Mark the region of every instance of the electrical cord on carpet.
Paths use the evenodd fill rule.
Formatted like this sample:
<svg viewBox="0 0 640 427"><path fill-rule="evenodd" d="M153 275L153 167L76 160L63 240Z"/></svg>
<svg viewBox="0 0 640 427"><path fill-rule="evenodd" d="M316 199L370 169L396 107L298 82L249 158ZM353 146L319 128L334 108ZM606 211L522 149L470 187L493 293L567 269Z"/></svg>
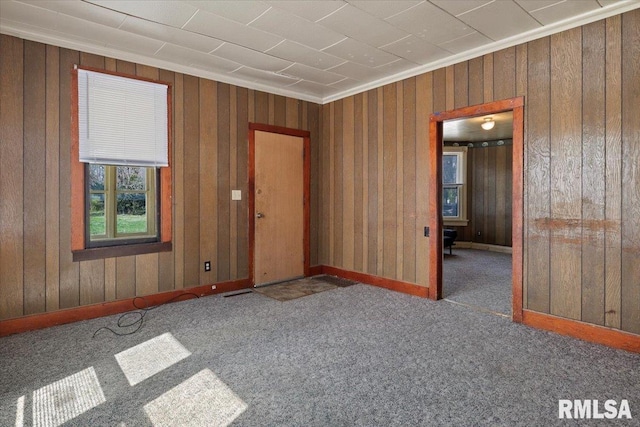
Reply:
<svg viewBox="0 0 640 427"><path fill-rule="evenodd" d="M142 326L147 312L164 305L175 301L184 296L192 296L199 298L198 294L192 293L184 293L177 295L166 301L157 305L150 307L144 297L135 297L133 300L133 305L138 311L133 311L122 314L117 321L117 328L128 328L137 325L135 329L127 332L121 332L105 326L100 328L95 331L92 337L93 339L102 330L106 330L112 332L114 335L121 336L131 335L137 332ZM144 307L140 307L135 303L139 299L143 301L145 305ZM127 319L132 316L135 319L128 323L124 323L125 319Z"/></svg>

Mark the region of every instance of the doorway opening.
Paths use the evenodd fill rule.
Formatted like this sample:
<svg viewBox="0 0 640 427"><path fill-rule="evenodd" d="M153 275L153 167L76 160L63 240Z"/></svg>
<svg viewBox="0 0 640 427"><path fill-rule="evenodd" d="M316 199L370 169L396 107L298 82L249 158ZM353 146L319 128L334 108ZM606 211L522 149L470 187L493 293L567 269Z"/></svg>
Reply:
<svg viewBox="0 0 640 427"><path fill-rule="evenodd" d="M511 288L512 300L511 305L512 321L522 322L522 294L523 290L522 269L523 262L522 253L523 185L523 110L524 100L519 97L430 115L430 180L429 202L430 254L429 258L430 268L429 297L435 300L443 298L443 235L444 223L443 214L457 213L453 223L463 224L466 219L461 215L463 199L459 199L460 204L451 204L452 197L449 193L446 206L452 212L443 213L443 148L444 122L476 118L482 122L485 117L508 112L513 115L512 128L512 151L511 229L512 254L511 265ZM450 224L452 218L447 218Z"/></svg>

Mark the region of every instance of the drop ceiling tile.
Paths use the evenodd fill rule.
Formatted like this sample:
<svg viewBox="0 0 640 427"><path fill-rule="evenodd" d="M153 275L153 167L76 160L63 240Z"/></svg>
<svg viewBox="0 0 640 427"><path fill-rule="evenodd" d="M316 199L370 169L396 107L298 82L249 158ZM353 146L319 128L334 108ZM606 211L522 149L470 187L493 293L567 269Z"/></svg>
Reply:
<svg viewBox="0 0 640 427"><path fill-rule="evenodd" d="M446 50L455 54L460 53L477 48L489 44L493 42L492 40L477 32L446 42L439 44L438 46Z"/></svg>
<svg viewBox="0 0 640 427"><path fill-rule="evenodd" d="M327 69L343 63L344 60L318 50L313 49L295 42L286 40L265 52L276 57L303 64L319 69Z"/></svg>
<svg viewBox="0 0 640 427"><path fill-rule="evenodd" d="M198 51L167 43L155 53L155 57L161 59L178 63L188 66L194 66L198 68L207 70L211 72L231 72L241 67L241 64Z"/></svg>
<svg viewBox="0 0 640 427"><path fill-rule="evenodd" d="M287 39L291 40L316 49L321 50L338 42L344 39L344 35L339 34L327 28L282 10L271 9L249 25L252 27L257 28L266 32L276 34Z"/></svg>
<svg viewBox="0 0 640 427"><path fill-rule="evenodd" d="M475 32L475 30L468 25L430 3L426 2L386 20L390 23L430 42L436 45Z"/></svg>
<svg viewBox="0 0 640 427"><path fill-rule="evenodd" d="M294 64L278 73L278 74L295 77L295 78L302 79L325 85L332 84L344 79L346 77L327 71L323 71L315 68L300 64Z"/></svg>
<svg viewBox="0 0 640 427"><path fill-rule="evenodd" d="M338 92L337 89L332 88L312 82L303 80L301 80L291 85L287 86L287 88L297 92L299 92L319 98L322 98L328 95Z"/></svg>
<svg viewBox="0 0 640 427"><path fill-rule="evenodd" d="M564 1L566 0L515 0L525 11L530 12L547 7Z"/></svg>
<svg viewBox="0 0 640 427"><path fill-rule="evenodd" d="M315 22L334 12L347 4L343 0L327 1L321 1L299 0L295 1L287 0L275 0L265 2L275 8L285 10L310 21Z"/></svg>
<svg viewBox="0 0 640 427"><path fill-rule="evenodd" d="M58 23L57 18L58 14L54 11L37 7L26 3L7 1L0 1L0 17L16 22L24 23L36 27L40 27L54 30L57 29Z"/></svg>
<svg viewBox="0 0 640 427"><path fill-rule="evenodd" d="M547 25L556 22L597 9L601 7L596 0L583 0L579 1L568 1L556 4L545 8L530 12L531 15L544 25Z"/></svg>
<svg viewBox="0 0 640 427"><path fill-rule="evenodd" d="M296 78L292 78L277 74L276 73L259 70L248 67L242 67L229 74L232 76L245 79L245 80L257 82L269 85L274 85L278 87L283 87L288 86L299 80Z"/></svg>
<svg viewBox="0 0 640 427"><path fill-rule="evenodd" d="M184 29L232 43L260 51L264 51L276 45L284 40L283 38L263 31L256 28L250 27L205 11L201 10L184 26Z"/></svg>
<svg viewBox="0 0 640 427"><path fill-rule="evenodd" d="M349 0L349 3L361 10L383 19L386 19L409 9L419 4L425 0L406 0L384 1L358 0Z"/></svg>
<svg viewBox="0 0 640 427"><path fill-rule="evenodd" d="M292 62L281 59L273 56L240 46L228 43L225 43L212 53L212 55L236 62L256 69L275 72L282 70L292 65Z"/></svg>
<svg viewBox="0 0 640 427"><path fill-rule="evenodd" d="M415 64L411 62L401 58L395 61L376 68L374 69L374 73L377 73L378 79L395 75L415 68Z"/></svg>
<svg viewBox="0 0 640 427"><path fill-rule="evenodd" d="M122 30L152 38L196 50L208 53L225 43L214 38L179 29L166 25L144 20L136 17L128 16L124 22L120 27Z"/></svg>
<svg viewBox="0 0 640 427"><path fill-rule="evenodd" d="M223 0L209 1L200 0L198 1L188 1L188 3L198 8L246 25L268 10L270 6L261 1L236 1Z"/></svg>
<svg viewBox="0 0 640 427"><path fill-rule="evenodd" d="M490 3L482 7L459 16L458 18L477 31L495 41L503 39L541 27L537 21L512 1L503 0L499 2ZM503 18L508 15L508 19Z"/></svg>
<svg viewBox="0 0 640 427"><path fill-rule="evenodd" d="M352 89L363 83L350 79L347 78L343 80L330 85L330 87L337 89L339 91L343 91Z"/></svg>
<svg viewBox="0 0 640 427"><path fill-rule="evenodd" d="M429 1L452 15L457 16L461 14L465 13L494 1L495 0L458 0L454 1L448 0L429 0Z"/></svg>
<svg viewBox="0 0 640 427"><path fill-rule="evenodd" d="M115 27L119 27L128 15L88 3L79 1L77 2L48 0L20 0L20 2L72 16L78 18L108 26ZM3 4L9 2L2 2Z"/></svg>
<svg viewBox="0 0 640 427"><path fill-rule="evenodd" d="M334 13L322 19L318 23L335 31L375 47L386 45L407 37L410 34L395 27L383 20L373 16L351 5L347 5Z"/></svg>
<svg viewBox="0 0 640 427"><path fill-rule="evenodd" d="M197 9L193 6L183 2L173 2L152 0L140 1L104 0L84 0L90 3L123 13L149 20L180 28L193 16Z"/></svg>
<svg viewBox="0 0 640 427"><path fill-rule="evenodd" d="M346 61L339 65L330 69L334 73L357 80L361 81L365 81L377 78L380 73L373 68L365 66L351 61Z"/></svg>
<svg viewBox="0 0 640 427"><path fill-rule="evenodd" d="M415 36L411 35L411 36L391 44L381 47L381 49L412 62L419 64L424 64L441 59L451 53L445 50L426 42L426 41Z"/></svg>
<svg viewBox="0 0 640 427"><path fill-rule="evenodd" d="M344 59L350 61L356 62L367 66L374 67L386 64L395 61L397 57L384 51L370 46L350 38L347 38L341 42L330 47L324 50L326 52Z"/></svg>

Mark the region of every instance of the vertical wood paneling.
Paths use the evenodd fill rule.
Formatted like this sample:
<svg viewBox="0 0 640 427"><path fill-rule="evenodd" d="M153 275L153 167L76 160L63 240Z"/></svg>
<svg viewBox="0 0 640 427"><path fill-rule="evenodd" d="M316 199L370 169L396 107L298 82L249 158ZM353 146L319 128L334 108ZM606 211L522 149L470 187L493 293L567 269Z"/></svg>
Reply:
<svg viewBox="0 0 640 427"><path fill-rule="evenodd" d="M247 180L248 174L248 142L247 137L249 118L248 90L244 88L237 88L236 94L237 98L236 105L237 109L236 132L236 188L240 190L242 195L242 200L234 203L236 203L237 230L236 237L237 245L236 266L235 279L248 277L248 184Z"/></svg>
<svg viewBox="0 0 640 427"><path fill-rule="evenodd" d="M494 86L494 91L493 96L495 100L507 99L515 97L516 83L516 50L515 46L495 52L493 55L494 60L493 64L494 76L493 82Z"/></svg>
<svg viewBox="0 0 640 427"><path fill-rule="evenodd" d="M468 151L469 158L473 166L472 181L474 186L472 204L472 220L474 236L472 240L484 244L486 235L484 227L486 221L485 216L485 200L484 181L486 166L485 167L486 150L478 149L473 149Z"/></svg>
<svg viewBox="0 0 640 427"><path fill-rule="evenodd" d="M605 21L599 21L583 27L583 80L583 111L582 124L583 128L582 173L582 272L582 320L593 324L604 325L605 242L605 151Z"/></svg>
<svg viewBox="0 0 640 427"><path fill-rule="evenodd" d="M22 101L24 85L23 66L24 49L22 40L0 34L0 48L2 52L0 56L0 112L0 158L3 166L0 170L0 222L3 226L0 230L0 318L9 318L23 315L23 249L23 193L24 189L23 176L23 105Z"/></svg>
<svg viewBox="0 0 640 427"><path fill-rule="evenodd" d="M482 104L484 96L483 89L484 78L483 61L483 57L478 57L469 61L468 74L468 84L469 92L468 97L469 105L475 105Z"/></svg>
<svg viewBox="0 0 640 427"><path fill-rule="evenodd" d="M185 215L184 190L185 186L184 175L184 96L183 74L175 73L173 97L174 107L174 127L173 156L174 164L172 169L173 181L173 219L174 223L173 238L174 265L175 289L180 289L184 288L185 256Z"/></svg>
<svg viewBox="0 0 640 427"><path fill-rule="evenodd" d="M397 127L397 94L395 83L383 87L384 101L383 116L383 180L383 277L396 277L397 235L397 205L396 201L397 191L397 141L396 137Z"/></svg>
<svg viewBox="0 0 640 427"><path fill-rule="evenodd" d="M342 209L342 229L338 231L343 234L343 246L342 250L343 258L342 267L348 270L354 270L355 244L355 191L354 172L355 160L354 107L354 97L349 97L344 100L343 107L343 141L342 152L338 155L342 157L342 178L343 186Z"/></svg>
<svg viewBox="0 0 640 427"><path fill-rule="evenodd" d="M273 108L273 124L277 126L286 126L287 113L286 110L286 98L282 96L278 95L269 95L273 100L273 105L270 104L270 109Z"/></svg>
<svg viewBox="0 0 640 427"><path fill-rule="evenodd" d="M269 116L270 112L269 107L269 96L266 92L254 91L255 100L254 104L255 110L255 122L258 123L270 124L269 121Z"/></svg>
<svg viewBox="0 0 640 427"><path fill-rule="evenodd" d="M574 319L581 319L580 281L581 261L580 232L582 201L582 188L581 184L582 172L582 111L581 98L582 88L581 27L551 36L551 168L551 179L554 184L551 188L551 222L551 247L550 251L551 267L551 314Z"/></svg>
<svg viewBox="0 0 640 427"><path fill-rule="evenodd" d="M385 138L384 133L385 129L384 124L385 101L384 88L381 87L377 89L377 132L378 136L377 141L377 161L378 176L377 189L377 209L378 213L377 230L377 251L376 260L377 258L376 274L380 276L384 274L384 220L384 190L385 180L384 167L385 163L384 144Z"/></svg>
<svg viewBox="0 0 640 427"><path fill-rule="evenodd" d="M343 208L344 182L343 184L344 163L343 152L343 126L344 114L343 101L338 101L335 103L334 118L331 128L333 135L333 144L334 149L333 154L334 175L333 198L333 221L334 225L333 252L333 263L338 266L343 267L343 251L344 247L343 222L344 217Z"/></svg>
<svg viewBox="0 0 640 427"><path fill-rule="evenodd" d="M429 224L428 209L429 194L428 190L429 186L428 180L429 174L428 166L429 140L428 117L433 111L432 73L427 73L416 77L416 108L415 112L416 132L416 176L415 180L416 190L416 234L417 238L416 247L416 283L427 286L429 278L429 257L428 238L424 237L423 228Z"/></svg>
<svg viewBox="0 0 640 427"><path fill-rule="evenodd" d="M623 115L622 120L622 191L623 195L622 206L622 244L621 329L630 332L640 334L640 261L640 193L640 145L639 141L640 127L639 101L640 97L640 10L637 9L623 16L622 23L623 44L622 49L622 79L623 83L622 98Z"/></svg>
<svg viewBox="0 0 640 427"><path fill-rule="evenodd" d="M445 69L438 69L433 72L432 86L433 90L433 112L441 112L446 110L446 74Z"/></svg>
<svg viewBox="0 0 640 427"><path fill-rule="evenodd" d="M200 256L198 265L199 279L199 284L202 285L214 283L220 268L213 260L216 260L218 227L217 220L219 216L217 186L218 164L217 160L218 138L218 113L226 114L227 121L223 122L228 126L228 110L223 113L217 109L217 92L218 84L210 80L200 79L199 90L199 135L200 139L198 159L199 163L199 222L200 226L199 235L199 252ZM203 269L206 261L211 262L211 271L207 272Z"/></svg>
<svg viewBox="0 0 640 427"><path fill-rule="evenodd" d="M507 171L506 162L507 152L510 147L504 146L499 146L492 150L495 154L495 195L493 199L495 202L495 244L500 245L506 245L506 230L505 226L506 208L506 199L510 197L506 193L506 187L508 179L505 172ZM509 216L511 214L509 210Z"/></svg>
<svg viewBox="0 0 640 427"><path fill-rule="evenodd" d="M320 219L322 232L320 238L320 244L319 263L324 264L331 264L332 260L330 256L331 250L332 235L333 226L330 220L332 204L331 203L331 194L333 178L331 174L332 152L330 148L331 142L331 130L330 125L332 121L331 109L333 104L321 106L322 118L321 153L320 158L321 190L321 212Z"/></svg>
<svg viewBox="0 0 640 427"><path fill-rule="evenodd" d="M229 125L230 165L230 180L229 184L230 190L226 197L230 199L231 189L237 189L237 157L238 145L237 132L238 108L237 104L238 100L237 90L235 86L231 86L229 99L230 121ZM229 228L230 232L229 263L229 280L237 278L238 240L238 201L230 201L230 219Z"/></svg>
<svg viewBox="0 0 640 427"><path fill-rule="evenodd" d="M199 156L200 152L199 127L199 78L185 75L183 79L184 93L184 164L189 166L184 168L184 247L184 287L191 287L200 284L200 274L201 268L200 259L200 179Z"/></svg>
<svg viewBox="0 0 640 427"><path fill-rule="evenodd" d="M451 110L455 108L455 66L452 65L445 68L445 79L446 83L445 90L445 97L446 99L445 104L446 110Z"/></svg>
<svg viewBox="0 0 640 427"><path fill-rule="evenodd" d="M230 101L230 88L228 84L218 83L217 100L217 112L218 128L217 158L215 160L217 176L212 187L212 193L217 187L217 199L213 208L218 210L217 219L217 251L213 254L218 261L217 277L217 281L226 281L230 279L230 241L231 237L230 220L231 187L230 182L230 129L229 125L231 120ZM201 228L201 240L202 236L203 231ZM201 187L201 195L203 190Z"/></svg>
<svg viewBox="0 0 640 427"><path fill-rule="evenodd" d="M483 86L484 102L486 103L494 100L494 54L490 53L483 56L483 74L484 82Z"/></svg>
<svg viewBox="0 0 640 427"><path fill-rule="evenodd" d="M367 259L367 273L372 274L377 274L378 256L378 223L381 213L378 208L378 177L380 172L378 168L378 141L379 137L378 130L378 90L370 90L367 94L367 111L368 113L366 126L368 134L367 144L368 160L367 170L368 178L367 194L368 196L367 217L368 237L366 244L368 248Z"/></svg>
<svg viewBox="0 0 640 427"><path fill-rule="evenodd" d="M59 279L60 275L59 264L60 243L59 216L59 196L60 187L59 164L60 160L59 141L59 130L60 120L58 107L60 102L59 77L60 73L59 58L59 48L47 45L46 50L46 177L46 227L45 231L46 243L46 310L51 311L59 309Z"/></svg>
<svg viewBox="0 0 640 427"><path fill-rule="evenodd" d="M60 215L60 288L60 308L76 307L79 303L79 263L73 263L71 251L71 219L70 177L71 173L70 156L71 126L70 122L71 108L70 102L71 86L71 73L74 65L79 63L79 52L65 49L60 49L60 96L59 100L60 124L59 128L60 134Z"/></svg>
<svg viewBox="0 0 640 427"><path fill-rule="evenodd" d="M526 227L525 239L527 247L527 308L544 313L549 313L550 296L549 285L550 264L549 253L549 231L545 224L550 216L550 141L549 137L550 121L550 39L546 37L529 43L528 56L528 86L535 89L528 93L526 109L528 125L526 179L525 188L530 188L528 199L528 215L529 223Z"/></svg>
<svg viewBox="0 0 640 427"><path fill-rule="evenodd" d="M358 271L363 271L363 239L365 235L363 224L363 165L364 161L363 144L363 94L359 94L354 97L354 173L353 177L354 195L354 253L353 270Z"/></svg>
<svg viewBox="0 0 640 427"><path fill-rule="evenodd" d="M605 253L605 326L616 328L620 328L621 314L621 240L622 158L622 141L621 137L622 117L621 105L622 93L622 69L621 16L616 16L606 19L606 64L605 68L606 78L605 86L606 94L606 142L605 188L606 192L605 203L606 234Z"/></svg>
<svg viewBox="0 0 640 427"><path fill-rule="evenodd" d="M42 206L46 206L45 180L46 166L46 114L45 110L46 104L46 45L29 41L24 41L24 131L24 148L23 181L24 185L23 210L24 244L24 314L32 314L46 311L45 271L46 261L45 233L46 211Z"/></svg>
<svg viewBox="0 0 640 427"><path fill-rule="evenodd" d="M416 282L416 276L416 163L416 124L415 120L416 92L416 78L404 80L403 89L403 149L402 153L403 159L403 191L399 194L403 204L403 245L402 249L403 263L402 280L409 282Z"/></svg>
<svg viewBox="0 0 640 427"><path fill-rule="evenodd" d="M404 104L403 95L403 82L399 82L395 84L396 88L396 133L395 137L396 141L396 191L395 195L396 211L396 272L394 277L402 278L404 266L403 248L404 244L404 207L403 203L404 193L404 182L403 178L404 164L403 150L404 148L404 137L403 108Z"/></svg>
<svg viewBox="0 0 640 427"><path fill-rule="evenodd" d="M158 292L158 278L157 274L158 270L158 254L151 253L153 254L136 255L135 259L136 285L136 296L150 295Z"/></svg>
<svg viewBox="0 0 640 427"><path fill-rule="evenodd" d="M484 242L496 241L496 181L495 177L496 163L496 156L489 155L489 152L486 152L484 158L484 224L483 230Z"/></svg>
<svg viewBox="0 0 640 427"><path fill-rule="evenodd" d="M369 183L369 127L367 126L369 114L368 107L368 92L364 92L360 100L361 123L358 127L360 134L359 148L362 154L360 162L361 170L360 177L361 181L357 188L361 193L361 197L360 201L361 205L360 228L362 232L356 243L356 248L360 247L361 253L359 261L361 265L360 271L368 272L369 250L368 246L369 238L369 195L368 191ZM356 259L356 268L358 265L358 259ZM358 118L358 109L356 115Z"/></svg>
<svg viewBox="0 0 640 427"><path fill-rule="evenodd" d="M458 108L470 105L469 100L470 93L469 88L469 74L470 62L468 61L454 65L454 108Z"/></svg>

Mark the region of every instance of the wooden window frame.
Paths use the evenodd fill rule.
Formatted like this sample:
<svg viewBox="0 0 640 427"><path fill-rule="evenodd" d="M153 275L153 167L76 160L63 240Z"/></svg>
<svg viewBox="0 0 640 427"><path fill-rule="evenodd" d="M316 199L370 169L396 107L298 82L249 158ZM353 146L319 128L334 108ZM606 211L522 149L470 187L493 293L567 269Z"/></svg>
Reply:
<svg viewBox="0 0 640 427"><path fill-rule="evenodd" d="M468 187L467 176L467 165L468 151L467 147L443 147L443 158L445 154L455 155L460 159L458 173L461 183L453 184L446 184L449 186L457 186L459 190L458 199L458 216L454 217L446 216L443 215L443 224L450 226L467 226L469 221L468 217L467 196ZM443 190L446 185L443 183Z"/></svg>
<svg viewBox="0 0 640 427"><path fill-rule="evenodd" d="M72 70L71 101L71 242L71 248L74 262L97 259L171 251L172 247L172 114L172 87L170 83L121 73L113 72L95 68L74 66ZM78 68L86 70L128 78L167 85L167 97L168 167L160 167L159 190L159 204L160 216L158 241L151 243L139 243L91 248L86 246L86 203L85 180L85 164L79 161L78 94Z"/></svg>

